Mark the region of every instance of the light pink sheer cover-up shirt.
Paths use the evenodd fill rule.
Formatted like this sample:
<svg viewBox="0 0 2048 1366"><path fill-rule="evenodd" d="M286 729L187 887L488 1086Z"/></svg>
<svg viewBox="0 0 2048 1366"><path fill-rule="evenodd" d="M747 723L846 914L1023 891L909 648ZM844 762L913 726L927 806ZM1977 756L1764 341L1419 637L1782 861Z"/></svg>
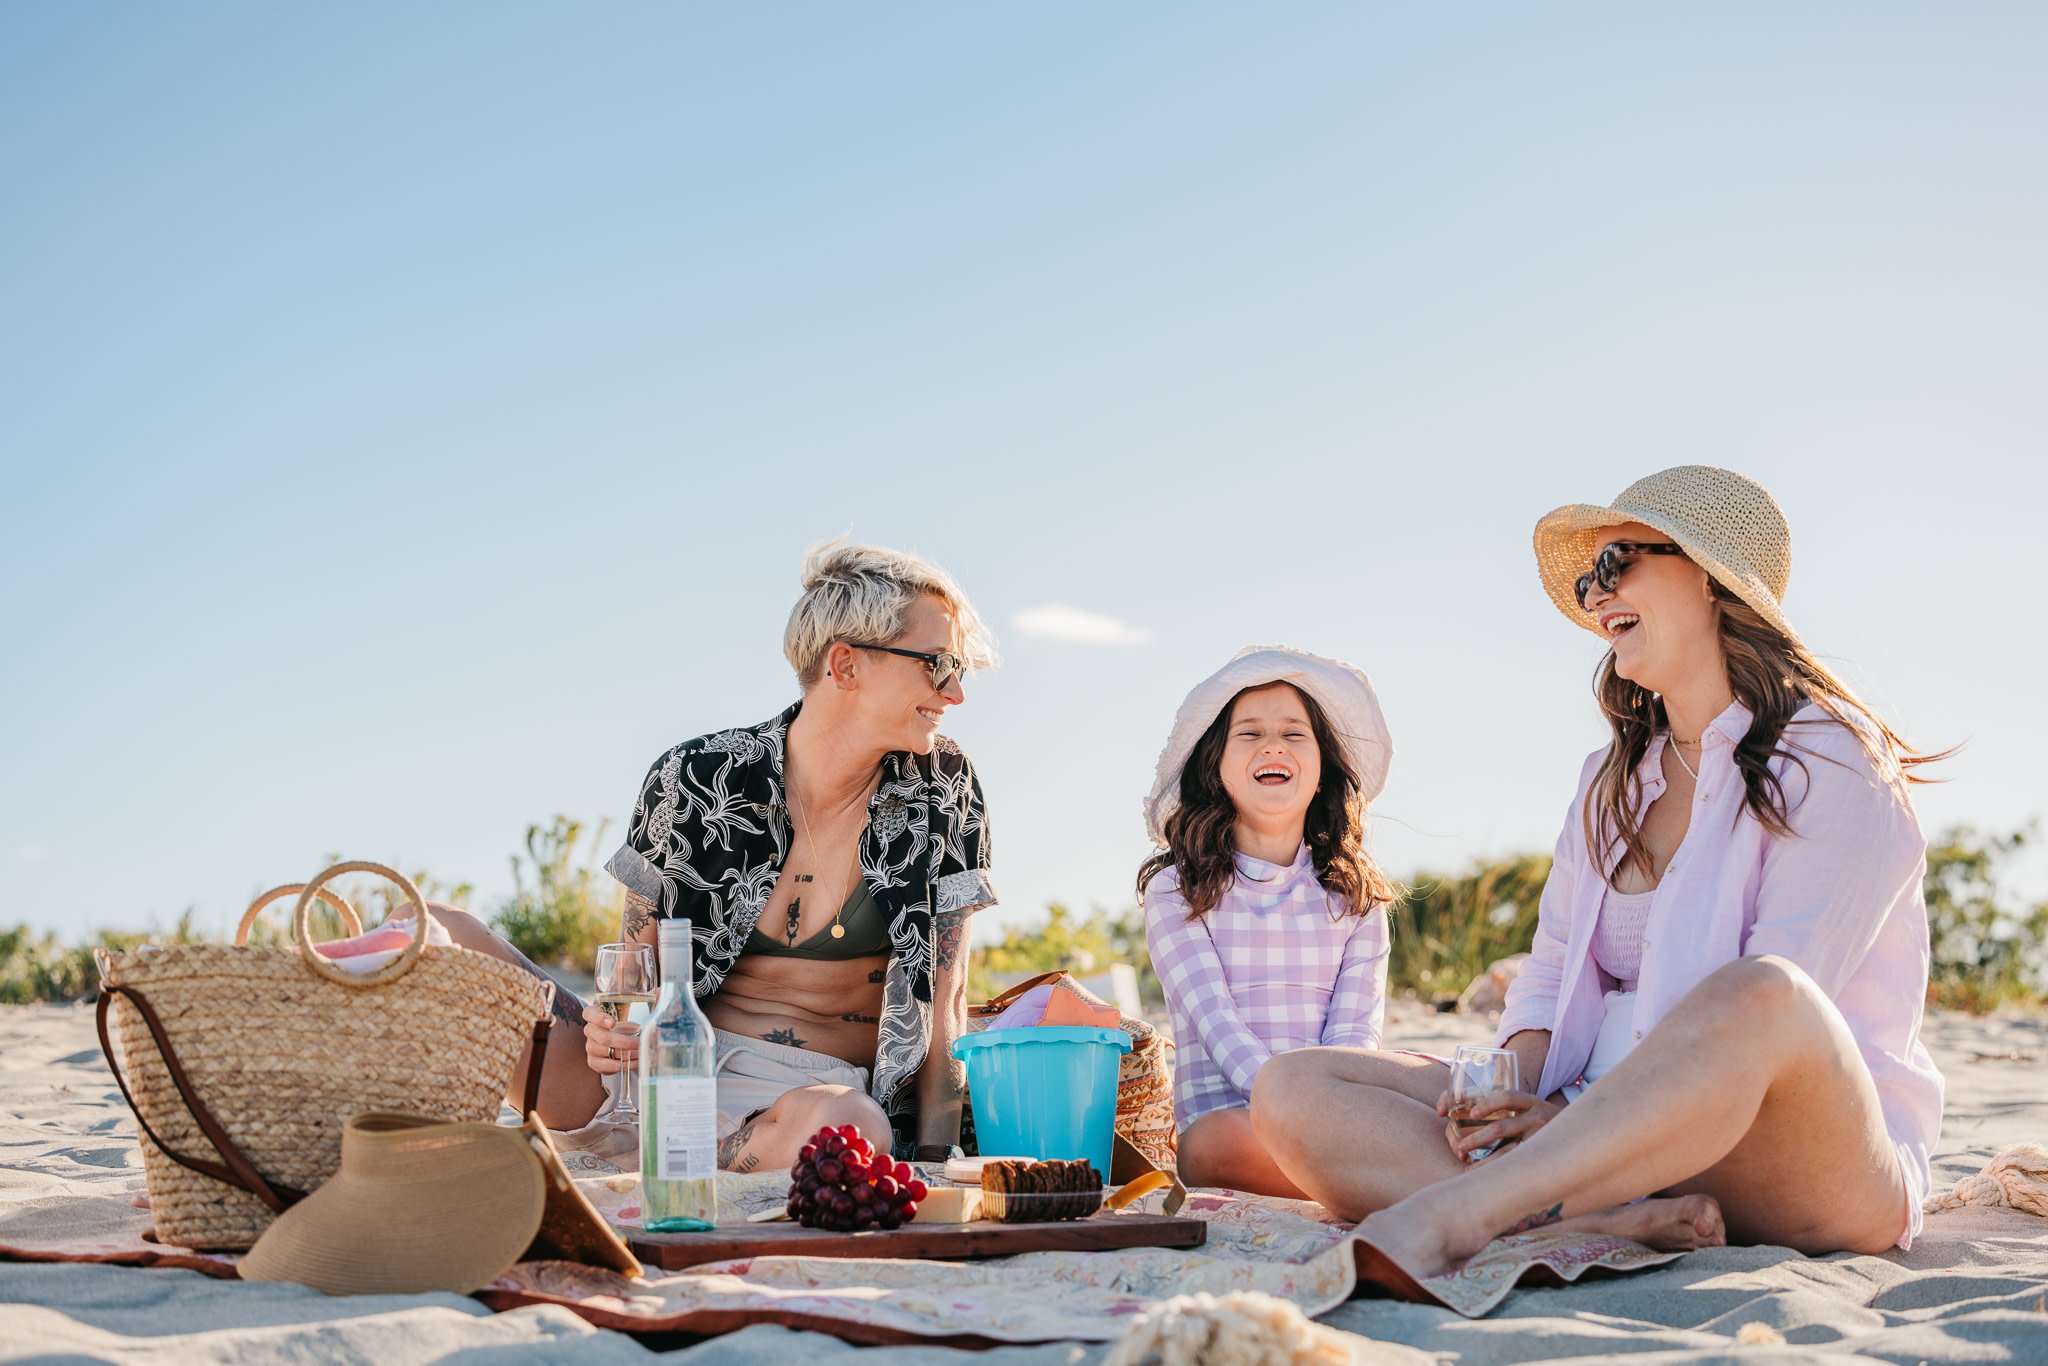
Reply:
<svg viewBox="0 0 2048 1366"><path fill-rule="evenodd" d="M1944 1080L1920 1037L1929 966L1929 933L1923 894L1925 840L1897 775L1880 774L1852 731L1809 702L1798 711L1779 742L1804 760L1805 770L1780 754L1771 764L1784 785L1793 835L1772 835L1745 807L1745 786L1732 754L1754 718L1736 702L1704 733L1694 809L1684 840L1661 879L1645 934L1633 1027L1638 1042L1711 972L1740 957L1778 955L1806 971L1839 1009L1871 1074L1908 1188L1908 1225L1901 1248L1918 1234L1931 1181L1929 1156L1940 1135ZM1532 951L1509 992L1497 1036L1499 1043L1524 1030L1550 1030L1552 1038L1537 1093L1547 1096L1580 1076L1599 1031L1606 987L1592 951L1604 882L1583 840L1581 813L1604 749L1588 758L1544 888ZM1645 810L1665 790L1660 733L1636 773L1637 810Z"/></svg>
<svg viewBox="0 0 2048 1366"><path fill-rule="evenodd" d="M1237 874L1214 908L1192 921L1179 890L1178 870L1170 866L1154 876L1146 890L1143 906L1148 947L1170 1011L1176 1045L1175 1112L1179 1130L1209 1111L1247 1106L1257 1070L1274 1054L1305 1046L1336 1045L1373 1049L1380 1047L1390 946L1384 910L1362 917L1351 915L1320 885L1305 844L1289 866L1236 854Z"/></svg>

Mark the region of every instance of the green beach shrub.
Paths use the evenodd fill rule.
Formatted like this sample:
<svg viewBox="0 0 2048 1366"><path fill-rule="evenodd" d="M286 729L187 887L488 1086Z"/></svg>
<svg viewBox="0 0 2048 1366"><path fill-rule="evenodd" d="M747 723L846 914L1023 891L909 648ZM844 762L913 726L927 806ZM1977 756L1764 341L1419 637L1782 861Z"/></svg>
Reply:
<svg viewBox="0 0 2048 1366"><path fill-rule="evenodd" d="M490 919L491 925L538 965L591 970L597 946L618 939L623 913L623 889L609 877L601 877L600 855L608 822L600 822L592 833L588 855L579 866L575 851L584 831L581 823L558 814L548 825L533 824L527 828L524 854L511 857L516 892Z"/></svg>

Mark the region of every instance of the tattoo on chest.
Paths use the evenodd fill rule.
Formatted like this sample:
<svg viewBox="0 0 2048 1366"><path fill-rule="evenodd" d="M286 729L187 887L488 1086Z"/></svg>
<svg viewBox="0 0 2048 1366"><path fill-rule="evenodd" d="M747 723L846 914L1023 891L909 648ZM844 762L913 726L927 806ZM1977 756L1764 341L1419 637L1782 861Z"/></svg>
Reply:
<svg viewBox="0 0 2048 1366"><path fill-rule="evenodd" d="M1534 1212L1526 1216L1504 1232L1503 1237L1526 1232L1560 1222L1561 1222L1562 1201L1545 1210Z"/></svg>
<svg viewBox="0 0 2048 1366"><path fill-rule="evenodd" d="M841 1014L839 1019L844 1022L867 1024L879 1024L880 1020L878 1016L867 1015L856 1013Z"/></svg>
<svg viewBox="0 0 2048 1366"><path fill-rule="evenodd" d="M769 1042L790 1047L801 1048L806 1047L806 1041L795 1034L794 1030L786 1028L779 1028L767 1032L760 1036Z"/></svg>
<svg viewBox="0 0 2048 1366"><path fill-rule="evenodd" d="M884 969L875 969L868 974L868 982L879 984L885 981L886 975Z"/></svg>
<svg viewBox="0 0 2048 1366"><path fill-rule="evenodd" d="M787 909L786 939L790 946L796 945L798 938L802 900L801 895L792 898ZM808 881L808 878L800 878L799 881Z"/></svg>

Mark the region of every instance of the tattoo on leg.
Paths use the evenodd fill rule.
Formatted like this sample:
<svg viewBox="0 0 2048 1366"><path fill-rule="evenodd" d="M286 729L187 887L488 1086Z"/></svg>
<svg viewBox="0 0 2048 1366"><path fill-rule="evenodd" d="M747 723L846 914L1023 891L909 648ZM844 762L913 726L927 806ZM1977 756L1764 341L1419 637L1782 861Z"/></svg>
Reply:
<svg viewBox="0 0 2048 1366"><path fill-rule="evenodd" d="M758 1120L757 1116L745 1120L735 1131L720 1142L718 1152L718 1169L736 1172L750 1172L759 1166L761 1160L757 1154L744 1151L751 1139Z"/></svg>
<svg viewBox="0 0 2048 1366"><path fill-rule="evenodd" d="M630 892L626 894L622 923L622 938L627 941L638 941L657 913L653 902L646 898Z"/></svg>
<svg viewBox="0 0 2048 1366"><path fill-rule="evenodd" d="M796 1035L793 1029L782 1028L766 1032L761 1036L768 1042L792 1047L801 1048L806 1047L806 1041Z"/></svg>
<svg viewBox="0 0 2048 1366"><path fill-rule="evenodd" d="M1546 1210L1535 1212L1525 1216L1500 1236L1507 1236L1526 1232L1542 1227L1561 1222L1562 1201Z"/></svg>
<svg viewBox="0 0 2048 1366"><path fill-rule="evenodd" d="M583 1014L584 1004L575 993L557 983L552 1006L553 1020L573 1031L581 1031L584 1026Z"/></svg>

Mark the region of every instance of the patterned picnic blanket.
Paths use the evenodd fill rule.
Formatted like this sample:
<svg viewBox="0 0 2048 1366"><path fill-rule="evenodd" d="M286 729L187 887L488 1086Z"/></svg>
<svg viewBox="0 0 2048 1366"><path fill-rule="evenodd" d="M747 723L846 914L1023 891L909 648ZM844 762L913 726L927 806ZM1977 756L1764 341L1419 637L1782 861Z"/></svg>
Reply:
<svg viewBox="0 0 2048 1366"><path fill-rule="evenodd" d="M759 1321L818 1330L855 1342L972 1345L1117 1338L1135 1317L1174 1295L1257 1290L1291 1301L1311 1316L1329 1311L1359 1289L1350 1233L1315 1204L1197 1189L1181 1212L1209 1223L1203 1248L1029 1253L978 1262L758 1256L639 1279L565 1262L521 1262L476 1295L496 1310L534 1304L560 1304L598 1326L632 1331L724 1332ZM101 1185L60 1220L40 1221L31 1238L18 1226L0 1231L0 1257L185 1267L232 1278L235 1255L193 1253L148 1242L150 1219L137 1171L134 1190L118 1198ZM1672 1259L1617 1239L1559 1240L1535 1236L1501 1240L1459 1274L1428 1286L1463 1314L1484 1313L1539 1262L1562 1281L1596 1268L1622 1270ZM584 1193L607 1218L629 1232L639 1219L638 1178L595 1153L564 1153ZM779 1174L719 1178L721 1223L782 1203L788 1178ZM1135 1207L1158 1213L1164 1192L1148 1196Z"/></svg>

